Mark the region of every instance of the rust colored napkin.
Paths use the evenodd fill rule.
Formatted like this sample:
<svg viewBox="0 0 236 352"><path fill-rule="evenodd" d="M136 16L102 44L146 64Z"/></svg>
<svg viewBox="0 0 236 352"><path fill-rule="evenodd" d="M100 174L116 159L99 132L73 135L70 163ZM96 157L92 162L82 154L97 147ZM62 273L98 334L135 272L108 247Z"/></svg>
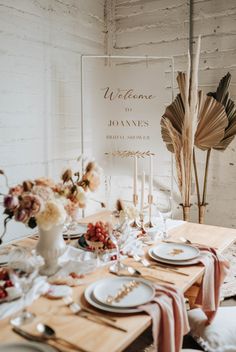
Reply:
<svg viewBox="0 0 236 352"><path fill-rule="evenodd" d="M201 254L198 261L202 263L205 267L205 271L199 292L195 303L200 306L206 315L208 319L207 324L211 323L215 316L220 303L220 289L228 272L230 267L229 263L221 254L217 253L215 249L209 247L199 246L197 247L201 250Z"/></svg>
<svg viewBox="0 0 236 352"><path fill-rule="evenodd" d="M189 327L187 314L184 299L182 292L173 286L169 285L155 285L156 295L151 303L141 306L140 308L152 317L152 330L155 350L159 352L179 352L182 347L183 336L189 331Z"/></svg>

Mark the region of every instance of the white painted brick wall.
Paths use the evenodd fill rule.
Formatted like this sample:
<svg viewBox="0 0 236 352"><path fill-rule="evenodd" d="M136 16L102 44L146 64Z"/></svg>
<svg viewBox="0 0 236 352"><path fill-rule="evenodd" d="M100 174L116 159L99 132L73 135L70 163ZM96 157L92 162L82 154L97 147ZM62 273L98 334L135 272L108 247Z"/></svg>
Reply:
<svg viewBox="0 0 236 352"><path fill-rule="evenodd" d="M108 54L137 55L151 55L174 56L176 71L185 69L188 44L189 22L189 10L187 0L36 0L0 0L0 168L6 169L11 185L23 179L45 174L58 175L64 165L68 163L80 153L80 55L84 53L95 54L104 52L104 29L108 31L105 50ZM202 50L199 75L201 88L206 91L214 90L220 78L228 71L232 72L231 96L236 101L236 68L235 64L236 50L236 5L235 0L194 0L194 37L202 33ZM236 197L236 140L225 153L214 152L210 169L209 195L208 200L210 204L207 216L207 223L232 227L236 227L236 214L234 208ZM16 226L11 223L6 240L26 233L25 227L21 225ZM106 24L104 22L104 2L107 8ZM196 219L196 206L194 206L194 219Z"/></svg>
<svg viewBox="0 0 236 352"><path fill-rule="evenodd" d="M175 61L175 71L186 69L186 53L188 49L189 27L189 11L188 0L116 0L115 15L115 36L113 54L132 55L142 55L173 56ZM202 43L199 76L200 87L207 92L215 89L221 77L230 71L232 75L231 88L231 97L236 101L236 6L235 0L224 1L220 0L194 0L194 14L193 18L194 40L200 33L202 37ZM209 176L208 199L209 205L206 219L206 223L231 227L236 227L236 213L235 209L236 195L236 139L230 146L226 152L222 153L214 151L211 162ZM195 204L193 208L193 220L197 220L197 209ZM200 160L203 160L204 155L200 155ZM197 198L193 198L194 204Z"/></svg>
<svg viewBox="0 0 236 352"><path fill-rule="evenodd" d="M104 53L104 0L0 0L0 163L0 167L6 171L11 184L40 175L58 175L63 167L72 159L76 158L81 152L80 143L80 57L81 53L92 54ZM9 224L6 240L28 232L22 224ZM4 180L0 179L1 191Z"/></svg>

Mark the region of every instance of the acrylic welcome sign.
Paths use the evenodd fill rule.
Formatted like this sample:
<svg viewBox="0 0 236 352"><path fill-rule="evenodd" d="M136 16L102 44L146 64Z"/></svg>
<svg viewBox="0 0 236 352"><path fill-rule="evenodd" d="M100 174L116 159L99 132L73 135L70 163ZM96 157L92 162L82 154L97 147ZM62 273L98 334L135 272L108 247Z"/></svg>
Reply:
<svg viewBox="0 0 236 352"><path fill-rule="evenodd" d="M173 93L172 89L173 65L171 58L144 58L111 57L109 58L88 56L83 58L82 71L83 84L82 88L83 145L84 153L93 156L103 167L106 173L111 175L132 174L132 168L128 167L132 161L131 156L135 153L143 157L153 154L158 158L158 164L169 163L171 155L167 152L161 137L160 120L167 106L172 100ZM148 158L142 158L144 169L148 170Z"/></svg>

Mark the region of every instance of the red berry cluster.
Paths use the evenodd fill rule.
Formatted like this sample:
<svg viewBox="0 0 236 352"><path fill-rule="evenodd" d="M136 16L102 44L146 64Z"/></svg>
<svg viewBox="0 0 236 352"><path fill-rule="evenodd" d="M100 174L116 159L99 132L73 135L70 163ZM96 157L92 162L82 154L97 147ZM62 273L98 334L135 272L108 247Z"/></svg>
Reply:
<svg viewBox="0 0 236 352"><path fill-rule="evenodd" d="M0 270L0 281L1 281L5 282L1 284L0 287L0 299L4 299L5 298L8 296L8 291L7 293L6 288L13 287L13 284L9 277L9 275L8 270L3 268L3 269Z"/></svg>
<svg viewBox="0 0 236 352"><path fill-rule="evenodd" d="M3 268L1 269L0 270L0 279L1 281L5 281L9 280L9 274L7 269Z"/></svg>
<svg viewBox="0 0 236 352"><path fill-rule="evenodd" d="M104 244L103 247L104 251L106 249L111 249L115 248L115 246L109 237L108 224L101 221L99 221L95 223L96 224L90 223L88 224L87 231L85 235L85 239L90 241L93 242L101 242ZM93 248L88 248L91 249Z"/></svg>
<svg viewBox="0 0 236 352"><path fill-rule="evenodd" d="M115 254L111 256L110 259L111 260L117 260L117 255Z"/></svg>

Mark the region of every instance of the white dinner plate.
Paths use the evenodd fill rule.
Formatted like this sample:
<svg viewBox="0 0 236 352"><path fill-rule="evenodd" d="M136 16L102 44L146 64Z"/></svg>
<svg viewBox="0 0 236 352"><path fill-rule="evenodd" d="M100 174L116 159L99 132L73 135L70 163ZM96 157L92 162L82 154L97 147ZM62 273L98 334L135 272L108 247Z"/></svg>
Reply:
<svg viewBox="0 0 236 352"><path fill-rule="evenodd" d="M56 350L51 346L45 344L30 342L24 342L20 343L16 343L2 344L0 346L0 352L56 352Z"/></svg>
<svg viewBox="0 0 236 352"><path fill-rule="evenodd" d="M178 243L162 243L157 246L153 248L153 253L159 258L163 260L174 261L174 262L179 261L190 260L196 258L199 254L200 253L199 249L194 247L190 245Z"/></svg>
<svg viewBox="0 0 236 352"><path fill-rule="evenodd" d="M93 283L86 288L84 292L84 296L87 302L94 307L104 311L121 314L138 313L140 313L142 310L138 308L125 308L113 307L105 305L98 301L96 299L93 294L94 288L96 287L97 283L96 281L95 283Z"/></svg>
<svg viewBox="0 0 236 352"><path fill-rule="evenodd" d="M182 266L195 265L197 261L196 258L190 260L176 261L169 260L160 258L156 256L153 250L153 248L150 248L148 252L149 256L156 261L161 263L174 265L178 266Z"/></svg>
<svg viewBox="0 0 236 352"><path fill-rule="evenodd" d="M114 307L127 308L136 307L151 301L155 295L155 290L151 283L150 283L145 280L139 278L129 277L119 277L115 278L109 278L98 281L94 289L93 294L96 300L103 304ZM115 297L116 294L126 286L133 282L134 280L138 285L132 288L128 294L125 295L117 301L113 300L112 302L106 301L109 296Z"/></svg>

